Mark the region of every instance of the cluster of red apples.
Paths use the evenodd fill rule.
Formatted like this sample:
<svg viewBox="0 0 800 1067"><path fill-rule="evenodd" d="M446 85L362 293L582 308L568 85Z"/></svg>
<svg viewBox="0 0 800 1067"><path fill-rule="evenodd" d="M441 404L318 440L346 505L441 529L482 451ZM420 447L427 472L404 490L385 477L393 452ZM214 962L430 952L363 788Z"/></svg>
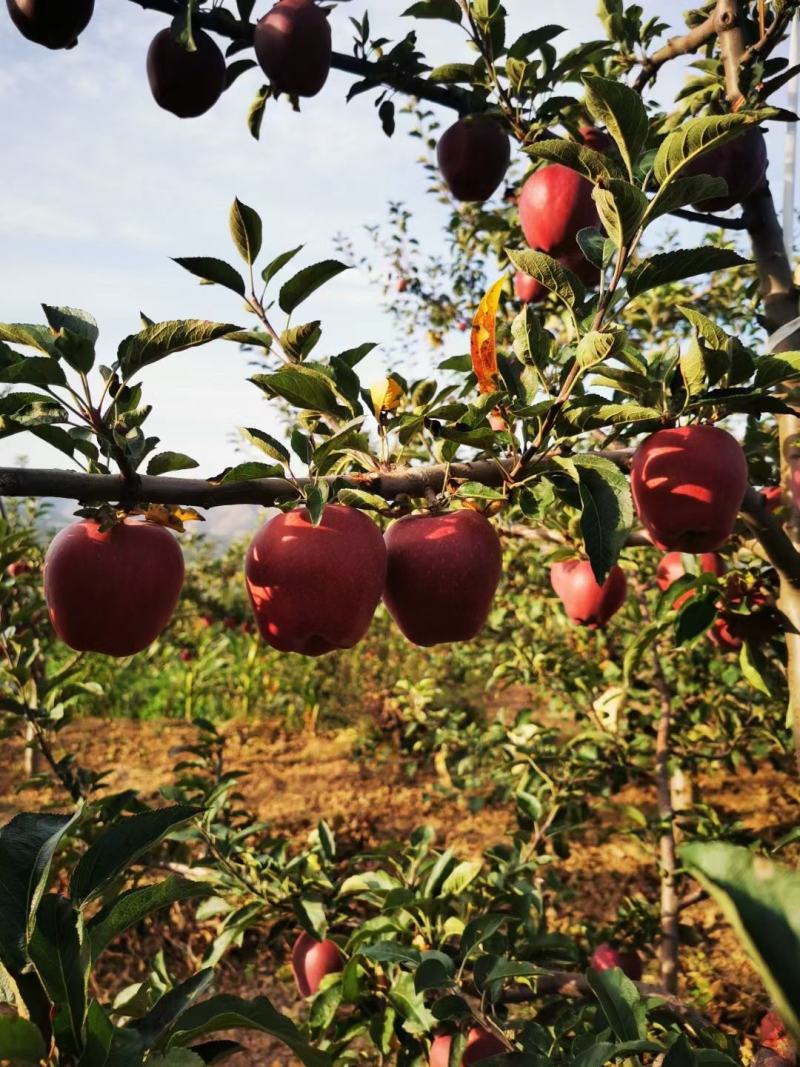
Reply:
<svg viewBox="0 0 800 1067"><path fill-rule="evenodd" d="M253 538L245 563L245 578L257 625L264 640L276 650L314 656L354 646L365 636L381 597L407 639L422 646L473 639L482 627L488 615L501 572L501 543L492 525L480 512L468 510L408 515L392 523L385 534L362 511L330 503L315 526L304 507L273 516ZM183 557L175 537L165 527L130 517L107 530L89 518L68 526L55 537L45 557L44 584L50 618L59 637L74 649L124 657L142 651L164 630L177 606L184 577Z"/></svg>
<svg viewBox="0 0 800 1067"><path fill-rule="evenodd" d="M584 256L577 239L581 230L601 226L590 182L573 169L558 163L550 163L538 169L524 182L518 198L519 219L525 240L532 249L548 254L573 272L588 287L599 283L599 269ZM443 179L455 198L462 201L483 202L495 192L504 179L510 160L509 138L497 120L487 114L461 118L443 134L437 146L438 163ZM728 210L748 197L763 183L768 165L764 137L758 129L750 129L740 137L707 152L685 169L685 176L704 174L724 179L728 187L727 195L704 201L695 205L699 211L716 212ZM549 291L537 280L518 271L513 282L518 300L529 303L543 301ZM578 139L589 148L605 154L612 148L612 140L606 133L590 127L581 127Z"/></svg>
<svg viewBox="0 0 800 1067"><path fill-rule="evenodd" d="M253 41L257 60L270 81L275 92L304 97L314 96L323 88L330 70L332 50L330 26L326 14L314 0L279 0L256 25ZM164 28L152 40L147 57L147 75L153 96L159 106L181 118L198 117L213 107L227 86L226 58L212 37L198 27L193 30L194 50L186 50L169 28ZM95 0L7 0L8 10L15 25L27 39L51 49L71 48L92 18Z"/></svg>
<svg viewBox="0 0 800 1067"><path fill-rule="evenodd" d="M663 592L686 573L683 554L699 555L699 570L721 576L726 572L723 560L715 551L729 539L749 481L746 460L740 445L728 432L711 426L699 425L662 429L651 436L636 450L631 473L632 496L640 519L656 547L668 551L658 566L656 581ZM572 621L593 628L603 627L625 602L628 583L621 568L615 564L602 584L597 581L589 561L568 560L555 563L551 570L551 583ZM717 646L738 649L748 634L749 616L728 611L718 616L710 633ZM766 605L766 596L759 591L747 591L735 578L728 595L729 606L759 608ZM695 593L690 589L676 598L673 608L678 609Z"/></svg>
<svg viewBox="0 0 800 1067"><path fill-rule="evenodd" d="M245 580L258 628L266 643L280 651L315 656L356 645L365 635L381 598L404 635L419 646L472 640L484 626L501 574L501 544L493 526L482 513L469 509L406 515L390 524L385 534L360 510L329 503L316 526L305 507L274 515L255 535L245 559ZM182 554L174 537L165 527L130 517L107 530L89 518L63 529L52 542L45 558L44 583L50 617L59 636L74 649L123 657L144 650L167 626L180 596L184 571ZM708 425L661 429L644 441L634 456L631 479L633 498L640 518L655 545L668 551L658 570L658 584L663 590L684 574L682 553L700 554L700 568L721 576L725 567L715 552L731 535L747 485L747 464L740 444L725 431ZM627 588L624 571L616 564L600 585L588 560L555 562L550 573L553 587L573 622L595 628L604 626L625 600ZM718 643L737 648L742 641L729 616L722 615L713 629ZM752 607L763 605L742 589L737 596Z"/></svg>
<svg viewBox="0 0 800 1067"><path fill-rule="evenodd" d="M326 976L341 972L344 962L339 946L331 939L319 940L304 931L296 938L291 953L292 972L298 992L305 998L316 994ZM634 981L640 981L642 977L642 964L640 956L633 950L620 950L605 942L596 948L589 963L594 970L601 971L618 968ZM507 1051L507 1047L500 1037L478 1026L473 1026L468 1031L461 1063L466 1067ZM453 1036L443 1033L434 1037L430 1048L429 1067L449 1067Z"/></svg>

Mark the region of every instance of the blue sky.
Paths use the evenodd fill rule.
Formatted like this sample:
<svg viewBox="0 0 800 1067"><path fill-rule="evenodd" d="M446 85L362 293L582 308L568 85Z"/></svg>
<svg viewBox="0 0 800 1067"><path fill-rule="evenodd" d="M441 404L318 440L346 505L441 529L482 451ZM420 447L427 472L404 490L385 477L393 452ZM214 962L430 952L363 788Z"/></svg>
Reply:
<svg viewBox="0 0 800 1067"><path fill-rule="evenodd" d="M260 71L243 76L208 115L183 122L154 105L143 68L148 42L166 19L124 0L97 0L96 16L74 51L50 52L24 41L3 14L0 20L0 96L4 104L4 151L0 225L4 269L0 320L41 322L40 302L86 307L97 317L101 330L101 361L112 362L118 339L137 329L139 309L154 319L202 317L251 325L232 293L201 286L171 262L169 256L206 254L232 259L226 216L234 194L260 210L265 222L265 246L272 254L306 241L303 264L331 256L336 232L360 235L364 224L384 221L388 200L404 200L419 217L421 233L438 243L446 209L427 198L416 142L404 136L402 122L391 141L381 132L369 94L344 104L349 78L334 71L323 92L294 115L286 103L268 106L260 142L252 140L245 126L246 109L260 82ZM157 402L148 428L162 438L161 447L186 452L200 461L200 473L212 474L237 460L231 433L238 424L275 428L257 389L246 382L248 359L233 346L220 344L174 357L145 371L145 398ZM355 270L339 277L307 303L305 318L321 318L325 329L320 352L336 352L364 341L391 342L393 324L379 311L379 296ZM466 58L461 29L447 24L416 22L422 47L434 63ZM553 18L568 26L565 44L600 34L593 0L571 0L552 9ZM10 464L23 454L35 465L61 466L66 458L28 436L0 440L0 464ZM413 23L399 16L410 0L382 0L369 6L373 36L400 37ZM546 20L534 0L506 0L514 34ZM350 51L349 14L361 16L365 5L358 1L338 6L332 17L335 47ZM680 31L683 1L645 4ZM666 68L660 86L666 94L682 81L682 63ZM775 177L783 139L778 131L770 139ZM463 351L463 334L448 340L449 351ZM380 353L371 361L376 377L384 367ZM691 239L699 243L703 232L695 227ZM431 352L431 365L443 357Z"/></svg>

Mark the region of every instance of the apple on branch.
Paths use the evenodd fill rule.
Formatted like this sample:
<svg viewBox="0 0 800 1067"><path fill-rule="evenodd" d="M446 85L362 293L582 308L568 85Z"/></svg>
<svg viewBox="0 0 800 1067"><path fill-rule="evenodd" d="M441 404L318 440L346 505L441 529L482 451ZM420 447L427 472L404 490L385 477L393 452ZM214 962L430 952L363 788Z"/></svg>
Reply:
<svg viewBox="0 0 800 1067"><path fill-rule="evenodd" d="M445 642L468 641L476 636L486 622L501 574L502 552L499 539L491 523L479 512L469 509L455 511L405 516L390 525L385 535L388 563L384 602L404 635L415 644L429 646Z"/></svg>
<svg viewBox="0 0 800 1067"><path fill-rule="evenodd" d="M308 509L298 508L270 519L252 539L245 564L246 583L259 631L266 642L277 650L318 656L336 649L351 648L365 636L383 591L386 572L386 548L379 528L362 511L336 504L326 505L319 525L313 525Z"/></svg>
<svg viewBox="0 0 800 1067"><path fill-rule="evenodd" d="M47 550L44 565L44 590L51 621L59 637L76 651L91 651L117 657L131 656L147 648L168 624L178 603L184 576L183 555L175 537L163 526L133 518L129 518L105 531L94 520L85 520L72 524L58 533Z"/></svg>
<svg viewBox="0 0 800 1067"><path fill-rule="evenodd" d="M153 38L147 54L147 74L152 95L159 106L180 118L198 117L211 109L224 91L226 83L226 67L224 55L213 39L205 31L194 29L196 51L189 51L174 37L170 28L164 28Z"/></svg>
<svg viewBox="0 0 800 1067"><path fill-rule="evenodd" d="M327 81L331 67L332 51L331 29L326 13L314 0L279 0L255 26L254 45L257 61L278 92L301 97L312 97L319 93Z"/></svg>

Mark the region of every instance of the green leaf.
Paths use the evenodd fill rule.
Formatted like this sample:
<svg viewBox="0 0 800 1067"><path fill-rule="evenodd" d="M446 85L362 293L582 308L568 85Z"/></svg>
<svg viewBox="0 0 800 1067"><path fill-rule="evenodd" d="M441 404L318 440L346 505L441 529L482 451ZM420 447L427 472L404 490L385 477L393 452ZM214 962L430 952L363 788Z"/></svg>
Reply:
<svg viewBox="0 0 800 1067"><path fill-rule="evenodd" d="M48 328L43 326L26 324L0 324L0 341L32 347L49 355L56 355L55 339L52 331Z"/></svg>
<svg viewBox="0 0 800 1067"><path fill-rule="evenodd" d="M675 210L707 199L725 196L728 191L727 182L722 178L703 175L675 179L651 201L646 216L648 222Z"/></svg>
<svg viewBox="0 0 800 1067"><path fill-rule="evenodd" d="M88 1008L85 1031L85 1049L79 1063L79 1067L142 1067L144 1051L140 1038L134 1031L114 1027L104 1010L96 1001L91 1001Z"/></svg>
<svg viewBox="0 0 800 1067"><path fill-rule="evenodd" d="M345 487L340 489L337 494L337 499L342 505L359 508L365 510L382 511L387 507L387 503L385 499L375 494L360 490Z"/></svg>
<svg viewBox="0 0 800 1067"><path fill-rule="evenodd" d="M152 457L148 464L147 475L161 475L173 471L199 467L198 462L184 454L169 451L165 451Z"/></svg>
<svg viewBox="0 0 800 1067"><path fill-rule="evenodd" d="M53 1026L61 1052L79 1055L83 1047L83 1030L87 1009L87 991L90 966L90 957L81 915L69 900L56 894L48 894L42 897L36 916L36 920L28 946L28 953L55 1009Z"/></svg>
<svg viewBox="0 0 800 1067"><path fill-rule="evenodd" d="M248 110L247 121L248 128L253 138L257 140L259 139L264 116L266 103L271 95L271 91L268 85L262 85L258 91Z"/></svg>
<svg viewBox="0 0 800 1067"><path fill-rule="evenodd" d="M23 970L27 961L25 946L39 903L44 892L54 854L63 837L79 818L78 814L72 817L52 814L18 814L0 829L0 961L14 976Z"/></svg>
<svg viewBox="0 0 800 1067"><path fill-rule="evenodd" d="M241 427L240 431L252 445L282 464L288 464L290 460L290 455L287 448L269 434L255 428L247 428Z"/></svg>
<svg viewBox="0 0 800 1067"><path fill-rule="evenodd" d="M264 996L250 1000L245 1000L236 996L220 994L193 1006L182 1015L169 1040L168 1047L184 1046L197 1037L220 1030L239 1029L254 1029L271 1035L289 1047L306 1067L331 1067L331 1057L326 1053L315 1050L308 1045L291 1019L279 1013Z"/></svg>
<svg viewBox="0 0 800 1067"><path fill-rule="evenodd" d="M245 281L235 268L223 260L212 257L176 257L172 260L190 273L208 283L220 285L244 297L246 290Z"/></svg>
<svg viewBox="0 0 800 1067"><path fill-rule="evenodd" d="M587 977L590 986L597 997L606 1020L617 1037L624 1041L636 1041L645 1037L645 1006L635 985L618 967L601 972L589 970Z"/></svg>
<svg viewBox="0 0 800 1067"><path fill-rule="evenodd" d="M618 337L615 333L593 330L583 336L576 347L576 361L581 368L588 369L606 360L617 348Z"/></svg>
<svg viewBox="0 0 800 1067"><path fill-rule="evenodd" d="M70 892L72 899L82 905L98 894L115 877L169 833L188 822L200 813L199 809L187 806L177 805L172 807L147 811L131 816L123 817L116 821L95 840L81 858L74 870L70 884Z"/></svg>
<svg viewBox="0 0 800 1067"><path fill-rule="evenodd" d="M592 193L603 228L618 249L628 244L639 230L648 206L647 198L640 190L630 183L617 179L610 179L603 187L597 186Z"/></svg>
<svg viewBox="0 0 800 1067"><path fill-rule="evenodd" d="M615 464L605 458L592 455L576 455L570 458L556 458L555 462L575 480L578 486L582 506L581 531L596 580L602 584L626 543L633 525L634 511L628 478Z"/></svg>
<svg viewBox="0 0 800 1067"><path fill-rule="evenodd" d="M270 396L280 396L296 408L334 415L338 417L345 416L346 412L339 403L331 380L322 372L313 368L299 365L289 365L271 374L253 376L250 380Z"/></svg>
<svg viewBox="0 0 800 1067"><path fill-rule="evenodd" d="M121 371L126 379L143 367L158 361L171 354L197 347L238 332L240 328L234 325L201 320L174 320L154 324L133 335L128 336L120 344L117 355Z"/></svg>
<svg viewBox="0 0 800 1067"><path fill-rule="evenodd" d="M753 688L767 696L771 696L771 689L762 674L758 664L758 656L748 642L744 642L740 650L739 661L740 668L744 677Z"/></svg>
<svg viewBox="0 0 800 1067"><path fill-rule="evenodd" d="M330 461L334 461L341 454L351 449L368 453L370 445L368 437L359 431L364 419L360 417L345 426L341 430L327 438L315 448L312 459L314 468L320 473L326 473L330 466Z"/></svg>
<svg viewBox="0 0 800 1067"><path fill-rule="evenodd" d="M575 141L555 138L538 141L525 149L526 154L535 159L541 159L561 164L581 174L592 182L607 181L613 178L624 179L624 174L612 158L605 154Z"/></svg>
<svg viewBox="0 0 800 1067"><path fill-rule="evenodd" d="M299 253L305 245L301 244L295 248L285 252L274 258L262 271L262 279L266 285L270 282L273 277Z"/></svg>
<svg viewBox="0 0 800 1067"><path fill-rule="evenodd" d="M739 939L750 956L764 983L771 999L796 1039L800 1038L800 874L761 857L744 848L722 843L704 841L685 845L679 850L682 862L713 896L734 928Z"/></svg>
<svg viewBox="0 0 800 1067"><path fill-rule="evenodd" d="M459 499L476 499L493 501L506 499L504 494L496 489L478 482L470 481L463 484L459 487L454 496Z"/></svg>
<svg viewBox="0 0 800 1067"><path fill-rule="evenodd" d="M265 478L284 477L284 469L274 464L266 464L252 461L237 465L227 471L219 483L226 484L232 482L254 480Z"/></svg>
<svg viewBox="0 0 800 1067"><path fill-rule="evenodd" d="M326 260L305 268L292 277L280 290L279 305L285 313L290 314L302 303L319 288L330 280L349 268L344 264L335 260Z"/></svg>
<svg viewBox="0 0 800 1067"><path fill-rule="evenodd" d="M92 348L99 339L99 330L95 319L91 314L81 309L66 307L58 307L42 304L42 308L49 325L55 333L65 330L88 341Z"/></svg>
<svg viewBox="0 0 800 1067"><path fill-rule="evenodd" d="M653 167L654 177L659 186L664 186L678 176L691 163L707 151L731 140L748 127L756 125L773 115L774 111L768 108L757 111L705 116L689 119L683 122L680 128L667 136L662 143L656 155Z"/></svg>
<svg viewBox="0 0 800 1067"><path fill-rule="evenodd" d="M446 84L470 84L475 76L475 65L470 63L450 63L435 67L428 76L429 81Z"/></svg>
<svg viewBox="0 0 800 1067"><path fill-rule="evenodd" d="M702 596L698 593L693 596L680 608L676 622L674 641L678 647L701 636L709 629L717 615L717 604L718 594L714 589Z"/></svg>
<svg viewBox="0 0 800 1067"><path fill-rule="evenodd" d="M377 343L371 342L367 342L343 352L334 357L351 368L355 367L359 363L371 352L377 347Z"/></svg>
<svg viewBox="0 0 800 1067"><path fill-rule="evenodd" d="M756 363L755 385L759 387L767 387L785 381L797 379L800 375L800 352L786 352L768 356L762 356Z"/></svg>
<svg viewBox="0 0 800 1067"><path fill-rule="evenodd" d="M682 249L656 255L637 264L627 275L626 283L628 294L634 297L659 286L681 281L698 275L745 265L750 263L733 250L706 246L693 249Z"/></svg>
<svg viewBox="0 0 800 1067"><path fill-rule="evenodd" d="M139 1035L145 1048L149 1049L161 1045L169 1033L180 1021L188 1009L209 989L214 978L214 969L209 967L202 970L167 991L143 1017L132 1022L131 1026Z"/></svg>
<svg viewBox="0 0 800 1067"><path fill-rule="evenodd" d="M282 332L279 339L280 346L289 359L296 362L300 362L308 356L320 339L321 335L320 322L317 320L288 329Z"/></svg>
<svg viewBox="0 0 800 1067"><path fill-rule="evenodd" d="M597 76L584 76L583 81L586 91L586 103L594 119L601 125L605 125L617 145L632 181L637 161L646 143L649 128L647 114L639 93L617 80L611 80Z"/></svg>
<svg viewBox="0 0 800 1067"><path fill-rule="evenodd" d="M12 384L25 384L41 387L66 385L66 377L62 368L56 359L44 356L40 357L31 356L25 357L13 350L4 346L5 351L12 357L7 363L3 358L4 352L0 349L0 382Z"/></svg>
<svg viewBox="0 0 800 1067"><path fill-rule="evenodd" d="M499 913L490 913L485 915L479 916L469 922L464 929L461 938L461 951L463 958L467 958L472 952L476 948L492 937L510 917Z"/></svg>
<svg viewBox="0 0 800 1067"><path fill-rule="evenodd" d="M235 198L230 210L229 221L230 229L235 247L247 264L252 265L260 253L262 243L262 220L255 210Z"/></svg>
<svg viewBox="0 0 800 1067"><path fill-rule="evenodd" d="M15 1015L0 1014L0 1060L7 1060L14 1064L37 1064L46 1057L47 1053L44 1040L39 1030L32 1022Z"/></svg>
<svg viewBox="0 0 800 1067"><path fill-rule="evenodd" d="M583 302L585 294L583 285L575 274L555 259L543 253L530 250L514 250L506 249L506 254L515 268L534 278L566 304L571 309Z"/></svg>
<svg viewBox="0 0 800 1067"><path fill-rule="evenodd" d="M272 349L273 339L271 335L262 330L238 330L226 336L227 341L250 347L257 347L262 348L266 353Z"/></svg>
<svg viewBox="0 0 800 1067"><path fill-rule="evenodd" d="M481 872L483 865L481 861L464 861L456 866L449 874L443 883L439 892L439 897L458 896L465 891Z"/></svg>
<svg viewBox="0 0 800 1067"><path fill-rule="evenodd" d="M402 17L413 17L421 19L441 19L455 23L461 23L462 12L457 0L419 0L402 13Z"/></svg>
<svg viewBox="0 0 800 1067"><path fill-rule="evenodd" d="M209 897L213 891L209 885L173 875L161 882L133 889L117 897L105 908L92 919L87 928L92 957L96 959L105 947L127 930L155 912L176 902Z"/></svg>

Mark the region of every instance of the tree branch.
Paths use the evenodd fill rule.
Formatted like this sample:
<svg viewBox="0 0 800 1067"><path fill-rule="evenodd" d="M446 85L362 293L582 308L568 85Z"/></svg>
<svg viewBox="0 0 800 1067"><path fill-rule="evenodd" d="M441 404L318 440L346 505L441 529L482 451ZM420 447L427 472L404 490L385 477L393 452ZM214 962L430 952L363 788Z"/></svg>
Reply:
<svg viewBox="0 0 800 1067"><path fill-rule="evenodd" d="M650 56L646 57L642 63L642 68L633 86L638 92L642 92L650 81L655 78L660 68L665 63L679 56L696 52L713 37L717 34L717 17L716 12L685 35L670 38L664 46Z"/></svg>
<svg viewBox="0 0 800 1067"><path fill-rule="evenodd" d="M386 60L371 61L342 53L334 52L332 58L332 67L372 83L377 87L383 85L409 96L417 97L464 114L474 109L470 93L458 87L439 85L419 76L406 73L396 64ZM217 7L210 10L194 12L193 23L208 31L247 45L252 43L255 26L252 22L237 20L226 8ZM144 9L159 11L172 17L176 16L185 5L176 0L130 0Z"/></svg>
<svg viewBox="0 0 800 1067"><path fill-rule="evenodd" d="M696 222L711 226L728 230L745 230L747 226L743 218L732 219L721 217L714 214L684 209L677 209L669 213L669 214L687 221Z"/></svg>

